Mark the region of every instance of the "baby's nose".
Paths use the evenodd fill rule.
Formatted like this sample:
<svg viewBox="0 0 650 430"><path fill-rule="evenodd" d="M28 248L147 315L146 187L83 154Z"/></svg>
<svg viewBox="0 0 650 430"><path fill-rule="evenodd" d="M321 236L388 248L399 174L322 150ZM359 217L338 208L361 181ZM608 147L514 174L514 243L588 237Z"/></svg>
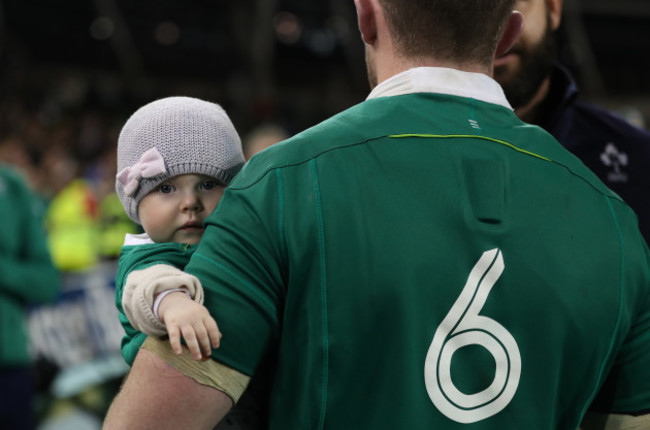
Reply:
<svg viewBox="0 0 650 430"><path fill-rule="evenodd" d="M182 201L182 210L189 210L198 211L202 209L202 204L200 199L196 193L191 192L185 194Z"/></svg>

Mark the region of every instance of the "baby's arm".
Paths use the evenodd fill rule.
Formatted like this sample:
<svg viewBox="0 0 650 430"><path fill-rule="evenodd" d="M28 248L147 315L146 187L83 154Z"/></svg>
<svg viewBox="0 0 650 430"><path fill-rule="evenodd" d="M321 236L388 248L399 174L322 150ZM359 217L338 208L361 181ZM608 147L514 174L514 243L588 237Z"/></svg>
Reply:
<svg viewBox="0 0 650 430"><path fill-rule="evenodd" d="M126 279L123 290L122 303L125 314L133 326L147 335L160 336L169 334L171 346L176 353L181 353L180 335L184 337L193 356L198 359L202 358L201 349L209 355L212 347L218 347L221 336L214 320L203 306L203 289L197 278L169 265L158 264L141 270L132 271ZM157 296L162 299L155 304ZM171 289L178 291L168 293Z"/></svg>

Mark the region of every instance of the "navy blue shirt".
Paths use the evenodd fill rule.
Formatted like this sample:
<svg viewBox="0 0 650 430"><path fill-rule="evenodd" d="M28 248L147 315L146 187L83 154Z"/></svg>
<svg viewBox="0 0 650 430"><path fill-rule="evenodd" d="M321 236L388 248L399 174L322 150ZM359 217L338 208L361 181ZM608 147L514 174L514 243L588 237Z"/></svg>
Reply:
<svg viewBox="0 0 650 430"><path fill-rule="evenodd" d="M552 135L564 146L584 162L609 188L617 193L636 213L639 219L640 229L647 242L650 243L650 132L633 125L622 117L614 113L579 99L577 86L568 71L558 65L552 75L550 93L542 107L543 114L538 124Z"/></svg>

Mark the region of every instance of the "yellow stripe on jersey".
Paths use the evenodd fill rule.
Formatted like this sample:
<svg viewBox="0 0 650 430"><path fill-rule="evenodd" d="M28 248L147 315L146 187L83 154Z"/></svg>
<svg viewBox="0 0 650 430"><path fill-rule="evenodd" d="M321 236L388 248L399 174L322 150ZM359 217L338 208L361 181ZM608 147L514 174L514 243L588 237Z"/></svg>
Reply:
<svg viewBox="0 0 650 430"><path fill-rule="evenodd" d="M504 145L509 147L519 152L550 162L551 160L545 157L535 153L519 148L512 144L501 140L483 136L475 135L443 135L421 134L401 134L399 135L391 135L388 137L395 138L420 137L423 138L473 138L485 140L490 141Z"/></svg>

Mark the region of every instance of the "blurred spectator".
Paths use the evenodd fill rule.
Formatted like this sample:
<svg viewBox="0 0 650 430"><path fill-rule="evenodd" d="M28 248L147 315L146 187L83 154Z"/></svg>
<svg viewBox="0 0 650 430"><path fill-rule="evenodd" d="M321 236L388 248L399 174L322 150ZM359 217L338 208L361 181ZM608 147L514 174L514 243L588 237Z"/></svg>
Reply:
<svg viewBox="0 0 650 430"><path fill-rule="evenodd" d="M73 180L59 193L52 199L46 214L45 223L47 230L50 250L56 266L63 271L78 271L90 268L98 262L99 256L99 217L98 204L90 186L81 177Z"/></svg>
<svg viewBox="0 0 650 430"><path fill-rule="evenodd" d="M11 135L0 141L0 161L12 166L15 168L17 173L21 174L27 185L33 191L39 186L39 179L38 172L34 163L33 158L22 139L17 135Z"/></svg>
<svg viewBox="0 0 650 430"><path fill-rule="evenodd" d="M244 155L247 161L255 154L272 145L290 137L288 132L282 127L275 124L271 123L260 125L243 137L243 143Z"/></svg>
<svg viewBox="0 0 650 430"><path fill-rule="evenodd" d="M53 197L50 202L45 217L45 226L47 231L50 251L55 265L62 271L77 271L89 269L99 261L99 215L98 202L90 183L79 175L79 162L64 148L56 146L47 152L43 161L43 167L49 179L49 191Z"/></svg>
<svg viewBox="0 0 650 430"><path fill-rule="evenodd" d="M559 0L538 0L528 1L518 0L515 8L524 14L526 24L521 37L511 52L496 60L494 77L502 86L508 99L519 118L526 122L540 126L550 133L565 147L584 162L607 186L621 196L638 215L640 228L646 240L650 243L650 204L646 194L650 184L650 132L632 124L617 114L582 100L573 75L556 60L555 34L561 23L563 2ZM643 124L642 115L637 115L636 124Z"/></svg>
<svg viewBox="0 0 650 430"><path fill-rule="evenodd" d="M29 304L53 301L60 290L60 277L52 262L46 246L46 237L39 217L35 212L35 199L22 178L8 165L0 164L0 257L0 426L7 429L18 430L33 429L35 424L34 406L35 384L33 369L34 362L29 352L26 319Z"/></svg>

